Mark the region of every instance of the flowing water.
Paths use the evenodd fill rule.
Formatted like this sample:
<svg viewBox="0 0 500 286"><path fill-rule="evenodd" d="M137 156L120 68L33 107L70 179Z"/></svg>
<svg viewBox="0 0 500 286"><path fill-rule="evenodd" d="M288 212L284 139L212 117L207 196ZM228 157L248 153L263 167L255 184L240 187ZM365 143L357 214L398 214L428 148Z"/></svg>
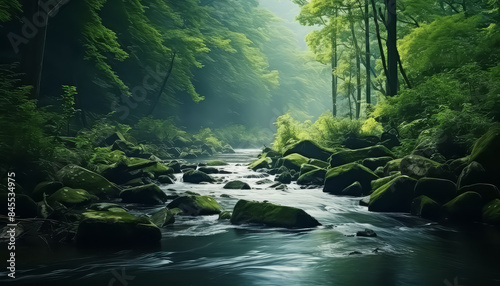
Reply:
<svg viewBox="0 0 500 286"><path fill-rule="evenodd" d="M247 225L235 226L226 221L219 221L217 216L189 217L177 217L175 224L162 229L163 236L160 247L152 249L117 251L113 250L94 252L68 246L50 250L42 244L37 249L25 247L19 241L17 252L17 268L15 284L24 285L183 285L500 285L500 231L493 227L478 225L461 228L443 226L405 214L385 214L368 212L367 208L359 206L357 198L339 197L323 193L321 189L303 189L292 183L285 191L268 188L272 184L257 185L256 181L263 179L246 177L258 174L249 170L245 165L255 158L260 150L237 150L236 154L222 155L217 157L231 164L220 168L234 173L214 175L225 180L242 180L252 185L252 190L225 190L222 184L197 185L184 183L179 180L174 184L161 187L169 194L173 188L178 193L190 191L213 196L225 210L231 210L239 199L266 201L274 203L302 208L323 224L318 228L302 230L290 230ZM147 208L127 205L134 214L151 213L160 207ZM374 238L356 237L355 233L366 228L374 230L378 236ZM15 280L2 277L0 281Z"/></svg>

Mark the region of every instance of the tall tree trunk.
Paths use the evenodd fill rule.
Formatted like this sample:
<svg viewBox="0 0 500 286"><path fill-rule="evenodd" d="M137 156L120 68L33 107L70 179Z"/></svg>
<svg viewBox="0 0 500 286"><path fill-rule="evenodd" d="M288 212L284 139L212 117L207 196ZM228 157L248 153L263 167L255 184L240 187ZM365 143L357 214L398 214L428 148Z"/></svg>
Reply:
<svg viewBox="0 0 500 286"><path fill-rule="evenodd" d="M356 118L359 119L361 106L361 64L360 60L361 54L357 39L354 28L354 21L351 19L350 25L353 39L353 43L355 48L356 66L356 89L357 93L356 102ZM348 12L351 17L352 17L351 11L350 8Z"/></svg>
<svg viewBox="0 0 500 286"><path fill-rule="evenodd" d="M387 17L386 21L387 33L387 56L388 64L387 62L388 73L386 85L387 95L391 97L396 95L398 90L398 62L397 39L397 27L396 0L385 0L386 5Z"/></svg>
<svg viewBox="0 0 500 286"><path fill-rule="evenodd" d="M332 104L333 102L332 111L333 117L337 117L337 76L333 73L336 71L337 65L337 30L335 26L334 30L335 29L332 33L332 56L331 60L332 76ZM337 17L338 10L336 10L336 15Z"/></svg>
<svg viewBox="0 0 500 286"><path fill-rule="evenodd" d="M365 20L364 18L365 24L365 41L366 61L365 65L366 73L366 102L367 104L371 104L371 77L370 44L369 22L369 0L365 0Z"/></svg>
<svg viewBox="0 0 500 286"><path fill-rule="evenodd" d="M352 111L351 94L351 87L352 75L351 66L349 69L349 77L348 90L347 94L349 106L349 112L350 118L352 121L353 117Z"/></svg>
<svg viewBox="0 0 500 286"><path fill-rule="evenodd" d="M166 84L171 74L173 67L176 55L176 52L174 52L171 60L169 69L167 72L164 80L157 96L152 103L150 109L148 113L148 115L152 115L152 114L160 100L161 96L166 86Z"/></svg>
<svg viewBox="0 0 500 286"><path fill-rule="evenodd" d="M377 39L381 58L385 76L388 78L388 74L386 62L384 49L383 48L382 41L380 33L380 27L378 21L377 8L376 10L375 0L371 0L372 8L374 16L374 22L376 30Z"/></svg>

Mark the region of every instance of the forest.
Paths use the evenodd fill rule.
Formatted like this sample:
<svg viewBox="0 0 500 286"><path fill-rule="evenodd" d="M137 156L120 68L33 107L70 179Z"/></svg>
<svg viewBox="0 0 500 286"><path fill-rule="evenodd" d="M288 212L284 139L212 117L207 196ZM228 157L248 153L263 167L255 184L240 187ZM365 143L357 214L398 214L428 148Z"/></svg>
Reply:
<svg viewBox="0 0 500 286"><path fill-rule="evenodd" d="M55 0L0 0L0 255L3 262L0 280L22 285L50 285L99 283L155 285L166 279L184 285L364 285L500 285L495 254L500 250L500 31L500 0ZM354 271L362 267L367 276Z"/></svg>

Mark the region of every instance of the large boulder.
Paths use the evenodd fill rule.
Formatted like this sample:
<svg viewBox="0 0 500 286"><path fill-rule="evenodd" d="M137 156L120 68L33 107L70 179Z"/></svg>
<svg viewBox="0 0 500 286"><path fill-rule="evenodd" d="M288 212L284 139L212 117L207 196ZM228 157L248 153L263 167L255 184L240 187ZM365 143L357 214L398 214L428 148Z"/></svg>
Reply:
<svg viewBox="0 0 500 286"><path fill-rule="evenodd" d="M339 166L368 158L389 157L394 158L394 156L390 150L383 146L374 146L365 148L353 150L344 150L333 154L330 158L330 165L333 167Z"/></svg>
<svg viewBox="0 0 500 286"><path fill-rule="evenodd" d="M306 163L309 165L317 166L317 167L325 169L330 166L328 162L316 159L311 159Z"/></svg>
<svg viewBox="0 0 500 286"><path fill-rule="evenodd" d="M283 184L290 184L292 180L292 176L290 172L286 171L276 176L275 181L279 182Z"/></svg>
<svg viewBox="0 0 500 286"><path fill-rule="evenodd" d="M325 178L323 191L334 194L339 195L341 194L343 190L355 182L358 181L361 185L363 189L363 194L369 194L371 189L370 182L379 178L372 171L365 167L357 163L348 164L332 168L327 171Z"/></svg>
<svg viewBox="0 0 500 286"><path fill-rule="evenodd" d="M155 184L150 184L141 186L125 189L121 191L120 196L123 202L128 203L137 203L151 205L157 205L165 203L168 199L167 195Z"/></svg>
<svg viewBox="0 0 500 286"><path fill-rule="evenodd" d="M496 124L495 126L491 128L480 138L476 142L470 155L469 162L475 161L481 164L484 168L490 177L493 183L499 187L500 187L500 176L497 175L500 174L500 147L500 124Z"/></svg>
<svg viewBox="0 0 500 286"><path fill-rule="evenodd" d="M371 158L364 159L361 164L373 171L375 171L378 167L382 167L384 166L389 162L393 160L393 158L388 156L385 157Z"/></svg>
<svg viewBox="0 0 500 286"><path fill-rule="evenodd" d="M290 146L284 151L283 156L287 156L294 153L299 154L305 157L310 158L318 159L324 161L325 161L331 156L331 152L323 148L318 146L315 142L308 140L304 140Z"/></svg>
<svg viewBox="0 0 500 286"><path fill-rule="evenodd" d="M96 173L75 165L67 165L60 170L56 175L59 181L61 181L65 186L76 189L83 189L90 193L95 195L101 198L113 198L118 197L120 190L112 183L102 176Z"/></svg>
<svg viewBox="0 0 500 286"><path fill-rule="evenodd" d="M439 163L421 156L415 155L411 155L404 157L401 161L400 166L400 170L402 175L406 175L413 178L418 179L425 177L440 178L449 178L449 174L443 165Z"/></svg>
<svg viewBox="0 0 500 286"><path fill-rule="evenodd" d="M357 180L356 182L347 187L343 190L342 190L341 194L345 196L359 197L363 195L363 190L361 185Z"/></svg>
<svg viewBox="0 0 500 286"><path fill-rule="evenodd" d="M297 181L298 186L299 185L323 185L324 183L324 179L327 171L324 169L316 169L301 175L300 176Z"/></svg>
<svg viewBox="0 0 500 286"><path fill-rule="evenodd" d="M304 210L293 207L277 205L265 202L259 202L243 200L239 200L235 206L233 212L231 219L231 224L242 224L247 223L262 224L273 227L296 228L308 228L321 225L318 221L305 212Z"/></svg>
<svg viewBox="0 0 500 286"><path fill-rule="evenodd" d="M221 207L216 200L208 196L189 195L176 198L170 203L166 206L170 209L177 208L181 210L183 215L195 216L202 215L210 215L219 214L221 211Z"/></svg>
<svg viewBox="0 0 500 286"><path fill-rule="evenodd" d="M435 201L425 195L421 195L412 200L411 207L411 214L427 219L432 220L436 220L439 218L440 210L440 205Z"/></svg>
<svg viewBox="0 0 500 286"><path fill-rule="evenodd" d="M480 163L474 161L470 163L462 170L462 171L458 179L458 188L460 188L467 185L470 185L478 183L485 183L489 182L488 176L485 169L483 167Z"/></svg>
<svg viewBox="0 0 500 286"><path fill-rule="evenodd" d="M173 169L163 164L158 162L140 158L126 158L114 164L102 171L102 175L109 180L113 182L118 184L122 184L131 180L142 177L151 177L157 179L161 176L170 175L174 173Z"/></svg>
<svg viewBox="0 0 500 286"><path fill-rule="evenodd" d="M270 168L270 164L272 163L272 159L265 157L263 157L256 160L249 164L249 168L255 171L258 169L266 168Z"/></svg>
<svg viewBox="0 0 500 286"><path fill-rule="evenodd" d="M374 191L371 195L369 205L368 207L369 211L382 212L410 212L412 200L414 197L413 193L417 180L404 175L396 178Z"/></svg>
<svg viewBox="0 0 500 286"><path fill-rule="evenodd" d="M424 178L419 179L415 187L415 197L419 196L424 195L428 197L442 205L457 196L457 187L455 183L451 181L445 179L429 178L424 177Z"/></svg>
<svg viewBox="0 0 500 286"><path fill-rule="evenodd" d="M500 199L500 192L498 188L494 185L490 184L479 183L477 184L469 185L461 187L458 191L458 195L469 191L477 192L476 193L480 194L483 200L483 204L485 204L495 199Z"/></svg>
<svg viewBox="0 0 500 286"><path fill-rule="evenodd" d="M152 214L150 218L151 222L155 224L156 226L161 227L171 224L175 223L175 213L166 207L159 210Z"/></svg>
<svg viewBox="0 0 500 286"><path fill-rule="evenodd" d="M233 181L231 181L225 184L223 188L226 189L251 189L250 185L247 183L237 180Z"/></svg>
<svg viewBox="0 0 500 286"><path fill-rule="evenodd" d="M302 175L311 171L320 169L323 169L319 167L314 165L306 164L302 164L302 166L301 166L299 174Z"/></svg>
<svg viewBox="0 0 500 286"><path fill-rule="evenodd" d="M484 206L482 210L482 221L489 224L500 226L500 199L494 199Z"/></svg>
<svg viewBox="0 0 500 286"><path fill-rule="evenodd" d="M403 160L402 158L398 158L390 161L386 163L383 169L383 172L385 176L389 176L393 174L393 172L400 172L400 165L402 160Z"/></svg>
<svg viewBox="0 0 500 286"><path fill-rule="evenodd" d="M57 202L67 207L78 207L90 204L98 199L96 196L89 193L85 190L81 189L73 189L68 187L64 187L50 195L47 199L47 204L52 205Z"/></svg>
<svg viewBox="0 0 500 286"><path fill-rule="evenodd" d="M148 219L144 217L138 217L126 212L127 211L93 211L83 213L84 218L80 223L76 235L76 242L82 246L99 248L110 247L143 247L153 245L159 242L161 238L161 230Z"/></svg>
<svg viewBox="0 0 500 286"><path fill-rule="evenodd" d="M131 157L139 157L143 153L142 149L127 141L121 140L116 140L112 146L111 150L118 150L123 152L126 156Z"/></svg>
<svg viewBox="0 0 500 286"><path fill-rule="evenodd" d="M215 179L203 172L195 170L190 170L183 174L183 181L185 182L198 184L202 182L206 182L211 183L215 181Z"/></svg>
<svg viewBox="0 0 500 286"><path fill-rule="evenodd" d="M376 145L380 140L378 137L374 136L365 136L351 135L346 138L342 143L346 148L353 149L360 149L370 147Z"/></svg>
<svg viewBox="0 0 500 286"><path fill-rule="evenodd" d="M309 158L307 158L299 154L295 153L286 156L280 159L281 165L291 170L300 171L302 164L306 164L309 160Z"/></svg>
<svg viewBox="0 0 500 286"><path fill-rule="evenodd" d="M468 191L458 196L449 202L442 206L441 210L442 216L444 219L456 221L472 221L479 220L481 217L483 204L481 195L475 192Z"/></svg>
<svg viewBox="0 0 500 286"><path fill-rule="evenodd" d="M399 172L394 174L393 175L384 177L371 181L371 191L373 191L384 185L388 183L397 177L398 177L402 174Z"/></svg>
<svg viewBox="0 0 500 286"><path fill-rule="evenodd" d="M211 160L205 163L207 164L205 165L210 166L223 166L230 165L227 162L219 160Z"/></svg>

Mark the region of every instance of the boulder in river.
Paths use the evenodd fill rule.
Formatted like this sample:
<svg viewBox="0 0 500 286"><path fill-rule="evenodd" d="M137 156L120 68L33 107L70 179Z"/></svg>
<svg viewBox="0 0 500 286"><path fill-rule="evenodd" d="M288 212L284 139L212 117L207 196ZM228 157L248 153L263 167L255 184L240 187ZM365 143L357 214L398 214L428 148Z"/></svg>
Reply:
<svg viewBox="0 0 500 286"><path fill-rule="evenodd" d="M63 187L51 195L47 198L47 202L50 206L57 202L67 207L78 207L86 205L98 200L96 196L89 193L85 190L81 189L74 189L67 187Z"/></svg>
<svg viewBox="0 0 500 286"><path fill-rule="evenodd" d="M371 184L371 190L373 191L388 183L397 177L398 177L402 174L398 173L395 173L397 174L389 175L391 176L382 177L378 179L371 181L370 186Z"/></svg>
<svg viewBox="0 0 500 286"><path fill-rule="evenodd" d="M389 176L394 172L399 172L400 170L400 166L402 159L403 158L398 158L400 159L395 159L390 161L386 163L383 169L384 172L383 172L385 176Z"/></svg>
<svg viewBox="0 0 500 286"><path fill-rule="evenodd" d="M226 189L251 189L250 185L249 184L242 181L236 180L235 181L231 181L225 184L223 188Z"/></svg>
<svg viewBox="0 0 500 286"><path fill-rule="evenodd" d="M500 199L494 199L484 206L482 210L482 221L489 224L500 226Z"/></svg>
<svg viewBox="0 0 500 286"><path fill-rule="evenodd" d="M366 229L362 231L358 231L356 234L356 236L361 237L377 237L377 234L372 230L370 229Z"/></svg>
<svg viewBox="0 0 500 286"><path fill-rule="evenodd" d="M128 203L137 203L151 205L155 205L162 204L168 200L167 195L155 184L147 184L149 185L140 186L122 190L120 196L123 202Z"/></svg>
<svg viewBox="0 0 500 286"><path fill-rule="evenodd" d="M76 241L80 246L97 248L110 247L143 247L157 244L161 238L161 230L148 219L144 217L137 217L125 211L92 211L83 213L84 218L80 223L76 235Z"/></svg>
<svg viewBox="0 0 500 286"><path fill-rule="evenodd" d="M412 200L414 196L414 190L417 180L403 175L394 179L390 182L380 187L371 194L368 210L370 211L379 212L410 212Z"/></svg>
<svg viewBox="0 0 500 286"><path fill-rule="evenodd" d="M362 196L363 194L363 190L361 185L358 181L354 182L354 183L342 190L341 195L347 196L358 197Z"/></svg>
<svg viewBox="0 0 500 286"><path fill-rule="evenodd" d="M216 168L212 167L199 167L198 170L199 171L203 172L207 174L218 174L219 172L220 171Z"/></svg>
<svg viewBox="0 0 500 286"><path fill-rule="evenodd" d="M378 145L376 146L353 150L346 150L335 153L330 157L330 165L333 167L339 166L368 158L389 157L394 158L394 154L390 150L383 146Z"/></svg>
<svg viewBox="0 0 500 286"><path fill-rule="evenodd" d="M88 170L79 166L73 165L67 165L60 170L56 175L56 176L65 186L76 189L83 189L90 193L95 195L101 198L113 198L118 197L120 190L112 183L102 176L94 172Z"/></svg>
<svg viewBox="0 0 500 286"><path fill-rule="evenodd" d="M169 209L166 207L159 210L152 214L150 218L151 222L155 224L156 226L161 227L171 224L175 223L175 219L174 212Z"/></svg>
<svg viewBox="0 0 500 286"><path fill-rule="evenodd" d="M304 140L294 144L290 146L284 151L283 156L287 156L294 153L299 154L305 157L310 158L318 159L324 161L325 161L331 156L331 152L326 149L319 146L314 142L309 140Z"/></svg>
<svg viewBox="0 0 500 286"><path fill-rule="evenodd" d="M300 176L304 174L314 170L322 169L324 169L317 166L313 165L306 163L308 164L302 164L302 166L300 168Z"/></svg>
<svg viewBox="0 0 500 286"><path fill-rule="evenodd" d="M324 179L327 171L324 169L315 169L300 176L297 180L297 184L300 185L316 185L320 186L324 184Z"/></svg>
<svg viewBox="0 0 500 286"><path fill-rule="evenodd" d="M425 177L439 178L443 178L445 179L450 178L451 170L449 173L446 169L445 165L439 163L421 156L415 155L411 155L404 157L401 161L400 166L400 170L402 175L406 175L413 178L418 179Z"/></svg>
<svg viewBox="0 0 500 286"><path fill-rule="evenodd" d="M479 183L477 184L476 184L464 186L458 190L458 194L461 194L469 191L473 191L481 195L483 201L483 205L495 199L500 199L500 192L498 188L494 185L490 184Z"/></svg>
<svg viewBox="0 0 500 286"><path fill-rule="evenodd" d="M382 167L386 165L388 162L393 160L393 158L388 156L384 156L386 157L371 158L367 158L362 161L362 165L368 168L373 171L375 171L378 167Z"/></svg>
<svg viewBox="0 0 500 286"><path fill-rule="evenodd" d="M309 165L317 166L317 167L325 169L330 166L328 162L316 159L311 159L306 163Z"/></svg>
<svg viewBox="0 0 500 286"><path fill-rule="evenodd" d="M292 180L292 176L290 172L286 171L276 176L275 181L279 182L283 184L290 184Z"/></svg>
<svg viewBox="0 0 500 286"><path fill-rule="evenodd" d="M258 169L266 168L270 168L270 165L269 165L272 161L270 158L264 157L256 160L249 164L249 168L255 171Z"/></svg>
<svg viewBox="0 0 500 286"><path fill-rule="evenodd" d="M480 138L476 142L471 153L469 161L470 162L476 161L482 165L491 179L492 183L500 187L500 176L497 174L500 174L500 147L500 124L496 124L491 128Z"/></svg>
<svg viewBox="0 0 500 286"><path fill-rule="evenodd" d="M425 177L418 180L415 189L414 196L416 197L424 195L430 198L441 205L451 200L456 197L457 193L457 187L455 183L449 180L444 179L430 178Z"/></svg>
<svg viewBox="0 0 500 286"><path fill-rule="evenodd" d="M183 196L175 199L170 203L166 206L170 209L177 208L182 210L182 215L196 216L201 215L210 215L219 214L221 211L221 207L216 200L208 196L189 195L187 196Z"/></svg>
<svg viewBox="0 0 500 286"><path fill-rule="evenodd" d="M285 167L290 170L300 171L302 164L306 164L309 160L309 158L308 158L296 153L294 153L286 156L280 159L281 165Z"/></svg>
<svg viewBox="0 0 500 286"><path fill-rule="evenodd" d="M183 181L185 182L198 184L202 182L206 182L211 183L215 181L215 179L203 172L195 170L190 170L183 174Z"/></svg>
<svg viewBox="0 0 500 286"><path fill-rule="evenodd" d="M219 216L218 220L230 220L232 216L232 212L230 211L224 211L220 213Z"/></svg>
<svg viewBox="0 0 500 286"><path fill-rule="evenodd" d="M274 227L295 228L309 228L321 225L318 221L304 211L304 210L293 207L277 205L265 202L260 202L243 200L239 200L235 206L233 212L231 219L231 224L242 224L246 223L261 224Z"/></svg>
<svg viewBox="0 0 500 286"><path fill-rule="evenodd" d="M488 178L486 171L480 163L473 161L470 163L464 168L459 176L458 181L458 188L462 188L464 186L470 185L478 183L486 183L489 181Z"/></svg>
<svg viewBox="0 0 500 286"><path fill-rule="evenodd" d="M469 191L459 195L455 198L449 202L442 206L441 211L442 217L449 220L458 221L472 221L479 220L481 217L483 204L481 195L475 192Z"/></svg>
<svg viewBox="0 0 500 286"><path fill-rule="evenodd" d="M436 220L439 218L440 210L440 205L435 201L428 197L424 195L421 195L413 199L411 206L411 214L422 217L423 218L431 220Z"/></svg>
<svg viewBox="0 0 500 286"><path fill-rule="evenodd" d="M363 194L369 194L371 189L370 184L372 180L379 179L372 171L365 167L357 163L351 163L332 168L327 171L325 178L323 191L338 195L340 195L343 190L355 182L358 181L361 185L363 189Z"/></svg>

